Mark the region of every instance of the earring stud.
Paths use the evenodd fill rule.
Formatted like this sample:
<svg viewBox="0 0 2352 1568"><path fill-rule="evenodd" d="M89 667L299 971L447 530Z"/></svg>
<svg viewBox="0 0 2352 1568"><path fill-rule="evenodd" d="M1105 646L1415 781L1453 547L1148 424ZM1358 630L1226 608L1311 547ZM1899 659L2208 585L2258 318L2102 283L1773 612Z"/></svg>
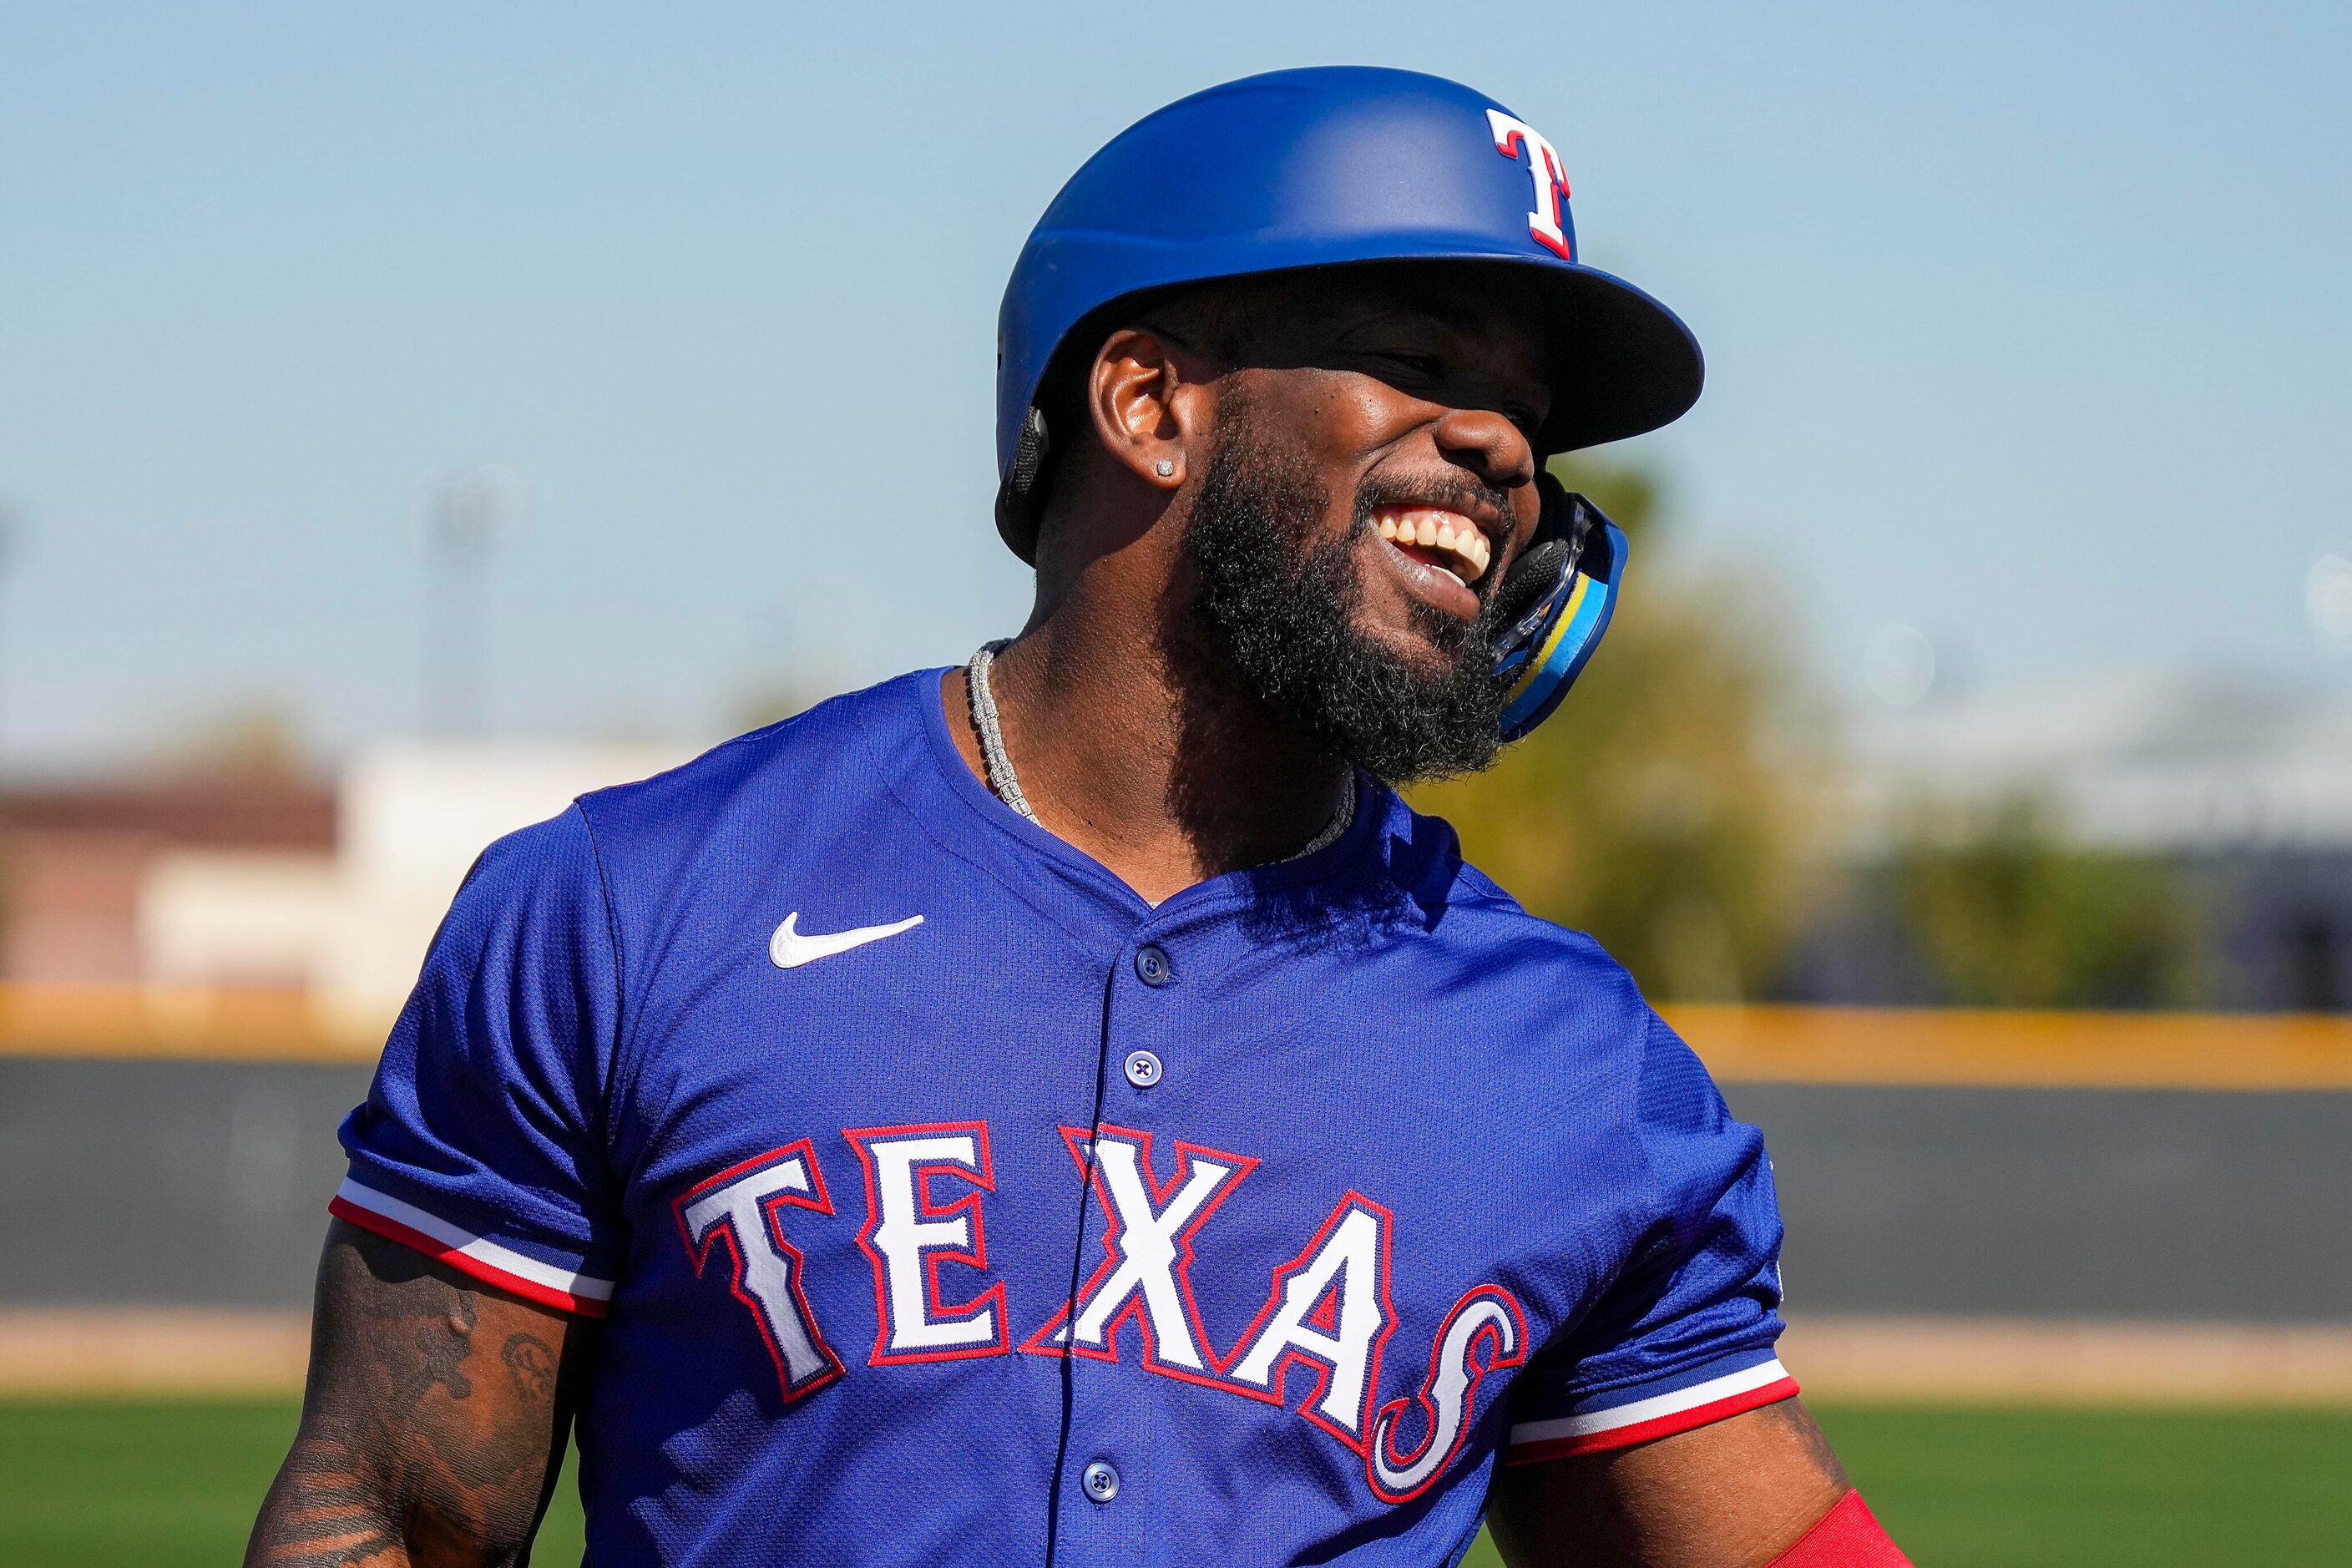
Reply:
<svg viewBox="0 0 2352 1568"><path fill-rule="evenodd" d="M1175 468L1174 460L1168 458L1160 458L1156 465L1156 473L1162 478L1168 478L1173 475Z"/></svg>

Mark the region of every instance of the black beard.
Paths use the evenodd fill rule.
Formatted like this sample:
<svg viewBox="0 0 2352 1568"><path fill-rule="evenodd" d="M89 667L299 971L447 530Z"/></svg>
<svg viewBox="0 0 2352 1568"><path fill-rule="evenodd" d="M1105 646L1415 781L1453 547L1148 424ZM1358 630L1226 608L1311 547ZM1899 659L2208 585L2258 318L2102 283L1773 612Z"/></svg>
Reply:
<svg viewBox="0 0 2352 1568"><path fill-rule="evenodd" d="M1328 491L1302 458L1256 428L1244 405L1230 401L1220 412L1214 447L1192 504L1184 541L1199 585L1190 616L1197 633L1248 689L1311 737L1325 752L1353 763L1392 786L1478 771L1491 763L1499 747L1498 726L1507 689L1492 677L1492 596L1475 621L1467 623L1425 604L1412 605L1413 625L1445 658L1445 668L1433 676L1408 668L1356 627L1362 593L1357 553L1360 538L1376 537L1370 513L1396 497L1369 486L1356 496L1349 530L1335 539L1313 542L1328 508ZM1488 495L1465 477L1460 489Z"/></svg>

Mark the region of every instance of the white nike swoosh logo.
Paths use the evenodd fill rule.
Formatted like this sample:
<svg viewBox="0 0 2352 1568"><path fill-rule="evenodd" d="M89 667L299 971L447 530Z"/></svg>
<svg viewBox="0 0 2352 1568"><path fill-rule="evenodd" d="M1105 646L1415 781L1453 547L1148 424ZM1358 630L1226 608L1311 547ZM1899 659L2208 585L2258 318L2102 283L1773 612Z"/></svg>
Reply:
<svg viewBox="0 0 2352 1568"><path fill-rule="evenodd" d="M922 923L925 917L918 913L896 923L854 928L834 933L803 935L796 931L796 910L774 931L769 950L772 963L781 968L789 969L898 934Z"/></svg>

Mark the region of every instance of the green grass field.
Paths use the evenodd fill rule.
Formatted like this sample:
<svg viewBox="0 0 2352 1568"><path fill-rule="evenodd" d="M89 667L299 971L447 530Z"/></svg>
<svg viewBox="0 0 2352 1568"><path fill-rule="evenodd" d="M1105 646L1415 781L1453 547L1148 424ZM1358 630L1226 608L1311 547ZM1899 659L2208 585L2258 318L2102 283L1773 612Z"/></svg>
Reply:
<svg viewBox="0 0 2352 1568"><path fill-rule="evenodd" d="M2352 1413L1885 1410L1832 1407L1818 1413L1883 1521L1924 1568L2019 1568L2352 1563ZM275 1403L0 1403L0 1563L26 1568L210 1568L236 1562L257 1500L293 1427L292 1405ZM581 1553L579 1516L567 1482L536 1554L541 1564L572 1564ZM1482 1546L1470 1563L1494 1564Z"/></svg>

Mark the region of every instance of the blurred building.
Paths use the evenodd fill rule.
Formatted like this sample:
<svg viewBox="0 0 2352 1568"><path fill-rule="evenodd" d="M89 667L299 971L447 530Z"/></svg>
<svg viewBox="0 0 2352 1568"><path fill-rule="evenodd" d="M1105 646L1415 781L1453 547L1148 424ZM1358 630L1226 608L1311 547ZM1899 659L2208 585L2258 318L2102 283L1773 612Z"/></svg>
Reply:
<svg viewBox="0 0 2352 1568"><path fill-rule="evenodd" d="M2202 934L2211 1005L2227 1010L2352 1010L2352 697L2145 674L2083 679L1926 702L1873 723L1855 737L1853 828L1844 847L1847 884L1800 951L1785 988L1790 1000L1897 1005L1947 1001L1891 906L1886 870L1929 822L1959 833L2006 806L2029 802L2064 844L2162 865L2189 890Z"/></svg>
<svg viewBox="0 0 2352 1568"><path fill-rule="evenodd" d="M1835 884L1769 995L1798 1002L1900 1006L1985 999L1956 995L1906 917L1897 876L1925 822L1960 834L2011 802L2031 801L2061 843L2160 866L2187 895L2201 979L2194 1005L2233 1010L2352 1011L2352 698L2147 676L2088 680L1929 700L1885 717L1853 737L1848 832ZM685 752L650 747L396 742L362 748L328 781L268 772L18 791L0 795L0 981L37 987L136 987L154 994L274 993L363 1040L404 997L436 924L474 857L499 835L557 813L578 793L673 766ZM2092 994L2057 1005L2158 1005L2163 998Z"/></svg>
<svg viewBox="0 0 2352 1568"><path fill-rule="evenodd" d="M684 759L680 753L642 747L399 743L362 750L331 782L280 776L220 776L16 792L0 796L0 980L33 987L142 987L162 992L274 989L303 1000L324 1016L364 1028L394 1012L412 984L430 936L473 858L498 836L554 815L581 792L646 775Z"/></svg>
<svg viewBox="0 0 2352 1568"><path fill-rule="evenodd" d="M220 776L20 791L0 795L0 841L5 892L0 907L0 978L55 985L121 985L173 977L183 963L175 932L158 942L148 911L159 895L168 902L181 886L226 879L236 886L237 911L223 907L224 929L207 976L225 983L300 985L309 969L263 930L241 936L247 927L284 928L303 919L331 882L338 822L337 795L318 782L299 778Z"/></svg>

